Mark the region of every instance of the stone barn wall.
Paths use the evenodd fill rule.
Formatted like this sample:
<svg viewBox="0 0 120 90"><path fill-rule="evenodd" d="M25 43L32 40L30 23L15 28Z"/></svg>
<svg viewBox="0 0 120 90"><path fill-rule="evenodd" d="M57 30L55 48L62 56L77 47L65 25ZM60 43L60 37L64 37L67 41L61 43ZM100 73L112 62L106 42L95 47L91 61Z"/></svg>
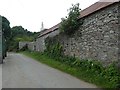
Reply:
<svg viewBox="0 0 120 90"><path fill-rule="evenodd" d="M36 49L35 42L29 42L28 45L28 49L31 51L35 51Z"/></svg>
<svg viewBox="0 0 120 90"><path fill-rule="evenodd" d="M19 50L23 48L23 47L29 43L30 42L25 41L23 42L19 42Z"/></svg>
<svg viewBox="0 0 120 90"><path fill-rule="evenodd" d="M19 42L19 51L21 49L26 45L27 45L29 50L31 51L35 51L36 49L36 47L35 42L29 42L25 41L27 42L24 41L23 42Z"/></svg>
<svg viewBox="0 0 120 90"><path fill-rule="evenodd" d="M102 3L104 5L102 6L101 3L99 3L94 5L95 6L93 11L88 8L87 8L84 14L82 11L82 19L84 19L83 25L79 28L79 30L75 32L75 34L71 37L66 36L68 35L61 34L59 30L58 29L59 26L56 25L54 28L54 26L51 28L45 31L46 33L43 34L38 37L35 42L35 48L34 50L42 52L46 49L45 44L45 39L48 37L52 37L56 38L60 42L63 47L63 51L65 55L69 55L71 56L75 55L77 57L81 59L88 59L95 60L99 60L106 65L107 64L111 63L113 61L118 61L119 58L120 60L120 47L119 49L120 43L120 34L119 36L120 30L119 31L120 25L120 21L119 23L120 14L119 10L120 6L120 2L116 2L116 3L109 4L109 2L106 6L106 3ZM102 8L97 8L100 4L102 7ZM91 5L92 9L94 8ZM96 10L97 9L99 10ZM57 27L57 30L56 28Z"/></svg>
<svg viewBox="0 0 120 90"><path fill-rule="evenodd" d="M77 32L71 37L69 37L63 34L58 35L53 38L57 38L60 43L62 44L64 52L65 55L69 55L71 56L75 55L75 56L80 58L81 59L85 59L100 60L102 63L107 64L112 62L113 61L118 61L120 55L119 46L118 42L120 42L119 39L120 35L119 34L120 30L119 29L120 24L118 20L119 16L120 18L119 7L119 3L115 3L111 5L104 8L89 15L83 18L84 19L84 23L83 24Z"/></svg>
<svg viewBox="0 0 120 90"><path fill-rule="evenodd" d="M45 39L48 37L53 37L59 34L59 30L54 30L56 31L53 31L42 36L41 36L37 39L36 40L36 44L35 42L36 47L36 51L44 52L45 48L46 50L45 43Z"/></svg>

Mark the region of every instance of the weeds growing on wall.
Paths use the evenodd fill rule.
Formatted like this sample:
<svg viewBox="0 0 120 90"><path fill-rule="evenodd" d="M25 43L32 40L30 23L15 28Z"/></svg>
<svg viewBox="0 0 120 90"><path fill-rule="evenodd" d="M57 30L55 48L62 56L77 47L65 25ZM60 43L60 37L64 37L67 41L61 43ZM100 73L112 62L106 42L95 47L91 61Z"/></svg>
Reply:
<svg viewBox="0 0 120 90"><path fill-rule="evenodd" d="M113 63L107 67L103 67L101 63L99 61L95 60L81 60L77 59L74 55L73 57L71 56L65 56L63 53L62 45L58 42L60 41L56 39L58 38L48 37L45 41L46 45L46 49L44 53L42 54L45 55L47 57L51 58L53 60L58 61L67 65L71 67L77 68L78 72L79 72L79 76L77 76L85 80L86 81L93 83L96 83L94 84L99 85L106 88L111 88L120 87L120 74L114 63Z"/></svg>
<svg viewBox="0 0 120 90"><path fill-rule="evenodd" d="M72 6L69 10L68 16L65 17L67 18L62 18L62 20L59 28L61 32L65 33L65 34L70 36L74 34L76 30L78 30L81 24L82 25L83 24L83 20L78 18L80 17L80 11L81 9L79 7L79 3L78 3L74 5L72 5Z"/></svg>
<svg viewBox="0 0 120 90"><path fill-rule="evenodd" d="M57 39L50 37L52 38L48 37L47 37L45 41L46 49L44 52L46 52L44 53L51 57L53 57L56 58L54 57L58 58L62 56L63 55L62 52L62 46L57 40Z"/></svg>

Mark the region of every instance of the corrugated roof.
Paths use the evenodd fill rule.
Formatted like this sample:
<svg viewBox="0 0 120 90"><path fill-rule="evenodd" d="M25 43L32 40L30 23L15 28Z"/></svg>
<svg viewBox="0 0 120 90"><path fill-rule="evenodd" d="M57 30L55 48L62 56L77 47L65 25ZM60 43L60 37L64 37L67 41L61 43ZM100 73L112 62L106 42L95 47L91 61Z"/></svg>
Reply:
<svg viewBox="0 0 120 90"><path fill-rule="evenodd" d="M116 1L120 1L118 0L111 0L115 2L107 2L106 0L106 3L105 0L104 1L104 2L102 2L103 0L99 0L101 1L97 2L85 9L80 12L80 17L78 18L82 18L91 14L95 12L108 6L116 2ZM39 36L42 36L55 30L58 28L59 28L60 23L58 23L58 24L52 27L47 30L41 35Z"/></svg>

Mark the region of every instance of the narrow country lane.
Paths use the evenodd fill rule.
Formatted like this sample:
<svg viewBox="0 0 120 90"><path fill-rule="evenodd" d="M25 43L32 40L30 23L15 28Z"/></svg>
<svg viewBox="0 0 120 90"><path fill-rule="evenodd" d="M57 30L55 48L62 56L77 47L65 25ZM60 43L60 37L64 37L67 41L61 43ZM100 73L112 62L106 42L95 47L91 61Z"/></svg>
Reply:
<svg viewBox="0 0 120 90"><path fill-rule="evenodd" d="M2 88L96 88L96 86L85 82L78 79L68 74L67 74L55 69L48 66L40 63L30 58L20 54L12 53L8 53L8 57L5 59L5 63L2 66Z"/></svg>

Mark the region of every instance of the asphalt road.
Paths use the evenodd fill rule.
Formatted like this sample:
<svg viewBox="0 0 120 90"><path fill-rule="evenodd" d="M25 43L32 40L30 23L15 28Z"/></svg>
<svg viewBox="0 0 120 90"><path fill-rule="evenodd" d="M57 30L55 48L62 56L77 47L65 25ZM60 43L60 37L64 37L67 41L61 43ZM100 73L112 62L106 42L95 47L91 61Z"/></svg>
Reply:
<svg viewBox="0 0 120 90"><path fill-rule="evenodd" d="M2 87L5 88L96 88L96 86L85 82L78 79L68 74L67 74L55 69L48 66L40 63L30 58L20 54L13 53L9 53L7 59L6 57L5 62L2 66Z"/></svg>

